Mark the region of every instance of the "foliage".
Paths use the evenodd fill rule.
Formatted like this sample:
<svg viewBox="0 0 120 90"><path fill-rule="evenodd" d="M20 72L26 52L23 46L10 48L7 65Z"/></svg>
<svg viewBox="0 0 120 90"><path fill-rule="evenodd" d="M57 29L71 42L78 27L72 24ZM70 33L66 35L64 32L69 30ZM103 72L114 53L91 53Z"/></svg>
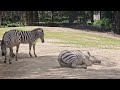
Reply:
<svg viewBox="0 0 120 90"><path fill-rule="evenodd" d="M9 27L18 27L22 25L19 23L11 23L6 25Z"/></svg>
<svg viewBox="0 0 120 90"><path fill-rule="evenodd" d="M52 23L52 27L53 26L57 25L57 23L67 24L69 23L70 25L79 24L89 25L94 24L92 25L98 27L103 28L110 29L112 28L115 32L120 33L120 27L119 23L120 19L119 18L120 14L119 11L0 11L0 26L7 26L7 25L11 27L12 26L21 26L17 24L14 24L18 22L19 22L25 26L31 26L36 25L34 26L38 25L37 26L39 25L37 24L42 25L42 24L39 24L40 23L38 22L43 22L43 24L44 26L45 25L44 23ZM102 20L94 21L94 15L99 16L100 14L100 19ZM91 22L88 22L89 21Z"/></svg>
<svg viewBox="0 0 120 90"><path fill-rule="evenodd" d="M100 28L104 28L108 29L111 28L111 24L109 20L110 19L104 18L103 19L94 21L93 26L99 27Z"/></svg>

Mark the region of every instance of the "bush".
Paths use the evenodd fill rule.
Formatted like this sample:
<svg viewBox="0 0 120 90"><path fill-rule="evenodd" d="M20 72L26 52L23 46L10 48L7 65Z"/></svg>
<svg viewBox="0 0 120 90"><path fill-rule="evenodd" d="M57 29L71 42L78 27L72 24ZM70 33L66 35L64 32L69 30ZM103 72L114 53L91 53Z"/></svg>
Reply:
<svg viewBox="0 0 120 90"><path fill-rule="evenodd" d="M7 24L8 27L19 27L21 25L16 23L10 23L12 24Z"/></svg>
<svg viewBox="0 0 120 90"><path fill-rule="evenodd" d="M1 25L5 26L3 27L7 26L7 23L6 22L2 22Z"/></svg>
<svg viewBox="0 0 120 90"><path fill-rule="evenodd" d="M73 21L75 22L73 23L80 23L80 20L78 19Z"/></svg>
<svg viewBox="0 0 120 90"><path fill-rule="evenodd" d="M96 27L108 29L111 28L111 24L109 20L110 19L102 18L104 19L94 21L93 26L97 26Z"/></svg>

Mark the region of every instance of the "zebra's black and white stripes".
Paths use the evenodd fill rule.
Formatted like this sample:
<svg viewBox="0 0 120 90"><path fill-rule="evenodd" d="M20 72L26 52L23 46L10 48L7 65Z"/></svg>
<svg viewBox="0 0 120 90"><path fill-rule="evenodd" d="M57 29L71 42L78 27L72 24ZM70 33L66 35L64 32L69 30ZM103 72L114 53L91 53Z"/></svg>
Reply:
<svg viewBox="0 0 120 90"><path fill-rule="evenodd" d="M27 31L17 30L11 30L5 33L3 37L4 41L7 41L8 46L11 46L9 44L13 45L14 44L19 43L17 42L22 43L33 43L39 38L41 38L42 42L44 42L44 33L42 29L38 28L31 31ZM14 40L14 43L10 41L13 40Z"/></svg>
<svg viewBox="0 0 120 90"><path fill-rule="evenodd" d="M39 37L40 38L42 43L44 43L44 33L43 29L39 28L37 28L31 31L27 31L17 30L11 30L4 33L1 43L1 47L2 55L5 56L5 61L3 62L6 62L6 52L7 52L6 48L9 48L10 50L10 56L11 56L9 61L11 64L10 60L11 61L13 54L13 47L16 46L17 47L16 52L16 59L17 61L17 57L19 46L21 43L25 44L29 43L29 54L32 58L31 51L31 47L33 46L34 55L37 57L36 53L35 52L35 47L36 41Z"/></svg>
<svg viewBox="0 0 120 90"><path fill-rule="evenodd" d="M87 68L87 66L90 66L95 63L101 63L101 61L96 59L93 55L92 57L88 51L88 55L83 54L80 50L72 50L74 51L71 50L67 51L69 50L65 50L61 52L58 57L58 61L60 65L60 66L65 67L82 67L80 68L84 67L82 68Z"/></svg>

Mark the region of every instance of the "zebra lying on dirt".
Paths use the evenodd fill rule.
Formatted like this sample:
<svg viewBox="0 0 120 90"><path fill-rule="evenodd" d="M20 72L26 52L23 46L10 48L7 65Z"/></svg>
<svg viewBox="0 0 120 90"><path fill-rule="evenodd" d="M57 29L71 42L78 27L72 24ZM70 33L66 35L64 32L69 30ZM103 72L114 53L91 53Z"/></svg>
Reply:
<svg viewBox="0 0 120 90"><path fill-rule="evenodd" d="M28 31L16 30L16 29L5 32L2 38L1 45L2 56L5 56L5 60L4 63L6 63L7 48L11 49L10 50L10 54L9 52L10 57L9 62L11 65L12 61L11 63L12 57L16 56L16 60L17 62L17 58L19 47L19 46L22 42L22 44L26 44L29 43L29 53L30 57L32 57L31 52L31 48L33 45L33 51L36 58L37 56L35 52L35 49L36 41L39 37L40 38L42 43L44 43L44 33L43 29L39 28L35 28L37 29L33 29L32 31ZM16 46L16 55L14 55L13 51L13 47Z"/></svg>
<svg viewBox="0 0 120 90"><path fill-rule="evenodd" d="M88 55L83 54L80 50L75 50L71 51L73 50L67 51L69 50L65 50L61 52L58 56L58 61L61 67L69 67L73 68L78 67L87 69L88 66L92 66L91 65L96 63L99 64L101 63L101 61L96 59L93 55L92 57L88 51L87 53Z"/></svg>

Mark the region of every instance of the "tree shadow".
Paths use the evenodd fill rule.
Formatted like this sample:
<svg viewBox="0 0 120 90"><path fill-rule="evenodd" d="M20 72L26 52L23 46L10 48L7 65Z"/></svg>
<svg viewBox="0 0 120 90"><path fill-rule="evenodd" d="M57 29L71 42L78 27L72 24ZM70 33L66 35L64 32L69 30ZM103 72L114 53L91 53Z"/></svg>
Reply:
<svg viewBox="0 0 120 90"><path fill-rule="evenodd" d="M29 54L23 53L19 53L18 61L13 60L13 63L11 64L4 64L0 59L0 79L1 77L4 78L25 78L23 77L32 78L30 77L35 78L42 78L43 76L45 77L44 75L48 74L48 78L50 76L56 77L60 77L57 75L61 75L61 73L65 74L65 78L70 77L69 75L73 75L74 73L75 78L81 78L78 76L85 76L85 78L115 78L115 74L116 75L120 74L120 70L118 69L119 70L109 69L104 68L102 69L96 69L92 68L84 69L75 68L77 69L68 68L64 68L60 66L57 60L57 56L55 55L43 55L36 57L30 58ZM109 76L112 75L114 76Z"/></svg>

